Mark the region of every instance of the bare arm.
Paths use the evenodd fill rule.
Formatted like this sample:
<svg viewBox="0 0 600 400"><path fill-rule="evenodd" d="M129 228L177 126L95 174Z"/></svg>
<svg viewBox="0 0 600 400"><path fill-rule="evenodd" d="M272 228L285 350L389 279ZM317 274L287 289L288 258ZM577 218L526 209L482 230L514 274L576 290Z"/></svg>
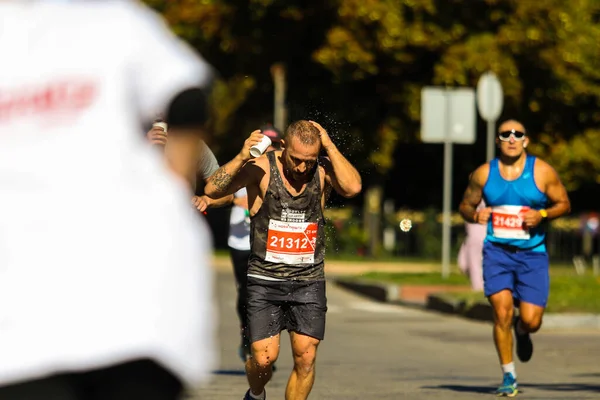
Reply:
<svg viewBox="0 0 600 400"><path fill-rule="evenodd" d="M230 196L243 187L245 187L252 183L251 175L247 173L250 166L254 164L254 160L246 161L238 156L217 170L208 180L204 189L205 194L212 199L218 199L226 196Z"/></svg>
<svg viewBox="0 0 600 400"><path fill-rule="evenodd" d="M261 167L256 165L256 159L252 160L249 151L251 147L259 142L264 135L257 130L253 132L245 142L241 152L232 160L217 170L208 180L204 190L205 194L212 199L218 199L222 197L232 195L243 187L248 186L256 181L256 169Z"/></svg>
<svg viewBox="0 0 600 400"><path fill-rule="evenodd" d="M362 189L362 183L361 176L353 165L344 157L331 140L325 129L319 124L313 121L308 121L318 129L322 146L327 152L328 158L323 159L323 164L326 174L325 178L328 184L330 184L336 192L344 197L349 198L353 197L359 194Z"/></svg>
<svg viewBox="0 0 600 400"><path fill-rule="evenodd" d="M213 199L207 196L208 206L208 207L213 208L217 208L226 206L233 203L234 201L233 195L228 195L217 199Z"/></svg>
<svg viewBox="0 0 600 400"><path fill-rule="evenodd" d="M325 178L326 182L339 194L344 197L349 198L353 197L359 194L362 189L362 185L361 176L355 168L339 151L332 143L326 150L329 157L322 159L321 163L326 173Z"/></svg>
<svg viewBox="0 0 600 400"><path fill-rule="evenodd" d="M566 189L562 183L556 171L548 164L540 160L538 160L540 167L539 169L546 182L545 188L545 192L551 204L551 206L546 210L548 214L547 219L552 220L569 213L571 209L570 201Z"/></svg>
<svg viewBox="0 0 600 400"><path fill-rule="evenodd" d="M464 220L471 223L476 223L477 206L478 206L482 199L483 193L483 189L489 173L489 168L488 164L484 164L474 171L469 180L468 186L464 193L462 200L459 207L459 211Z"/></svg>

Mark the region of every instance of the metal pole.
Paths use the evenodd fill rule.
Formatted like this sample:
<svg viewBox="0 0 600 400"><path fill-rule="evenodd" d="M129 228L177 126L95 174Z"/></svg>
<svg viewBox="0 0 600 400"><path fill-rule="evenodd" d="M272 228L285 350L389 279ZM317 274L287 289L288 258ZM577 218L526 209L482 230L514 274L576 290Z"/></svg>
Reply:
<svg viewBox="0 0 600 400"><path fill-rule="evenodd" d="M285 130L287 116L285 104L286 88L286 67L281 63L277 63L271 66L271 72L274 84L274 126L281 131Z"/></svg>
<svg viewBox="0 0 600 400"><path fill-rule="evenodd" d="M496 123L496 121L488 120L487 123L487 161L488 161L492 160L495 156L495 136L494 132Z"/></svg>
<svg viewBox="0 0 600 400"><path fill-rule="evenodd" d="M451 205L452 183L453 149L451 134L451 110L450 91L446 88L446 107L444 153L444 176L443 199L443 221L442 244L442 277L445 279L449 277L450 271L451 220Z"/></svg>

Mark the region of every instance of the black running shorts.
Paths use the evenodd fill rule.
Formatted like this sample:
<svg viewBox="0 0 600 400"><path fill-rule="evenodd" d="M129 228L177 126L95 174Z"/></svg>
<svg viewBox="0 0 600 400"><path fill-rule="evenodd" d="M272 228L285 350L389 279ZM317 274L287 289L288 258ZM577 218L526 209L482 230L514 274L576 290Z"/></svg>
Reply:
<svg viewBox="0 0 600 400"><path fill-rule="evenodd" d="M277 335L284 329L313 337L319 340L324 340L326 314L327 310L326 285L325 280L313 281L271 281L248 276L247 296L247 314L249 331L251 343Z"/></svg>

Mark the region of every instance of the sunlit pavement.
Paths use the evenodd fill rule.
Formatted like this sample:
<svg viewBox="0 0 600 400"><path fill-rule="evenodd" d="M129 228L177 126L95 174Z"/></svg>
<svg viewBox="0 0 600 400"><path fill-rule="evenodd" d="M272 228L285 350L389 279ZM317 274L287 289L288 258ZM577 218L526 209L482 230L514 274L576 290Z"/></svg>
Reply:
<svg viewBox="0 0 600 400"><path fill-rule="evenodd" d="M364 399L373 400L396 399L470 399L495 398L493 392L500 382L501 375L491 337L491 325L409 308L376 303L329 284L327 291L329 308L325 341L321 343L318 355L316 380L310 399ZM591 331L551 331L542 329L534 338L535 354L528 364L517 363L517 371L521 389L518 399L600 399L600 333ZM248 387L242 364L236 353L239 344L237 316L235 310L235 287L232 274L222 271L217 274L217 288L220 311L220 333L221 363L210 385L198 391L194 399L210 400L241 399ZM290 346L287 332L283 332L280 358L276 364L280 367L267 387L267 399L272 400L283 400L286 382L292 367Z"/></svg>

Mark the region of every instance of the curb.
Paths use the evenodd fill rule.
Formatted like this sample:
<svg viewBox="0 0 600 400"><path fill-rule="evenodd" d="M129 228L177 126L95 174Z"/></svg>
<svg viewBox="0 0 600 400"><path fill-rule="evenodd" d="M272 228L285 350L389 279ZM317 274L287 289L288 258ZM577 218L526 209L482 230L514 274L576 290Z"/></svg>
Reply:
<svg viewBox="0 0 600 400"><path fill-rule="evenodd" d="M333 283L340 287L347 289L377 301L405 306L417 307L423 310L429 310L473 320L487 322L493 322L493 313L491 305L487 302L476 302L468 304L466 301L453 299L442 294L429 294L425 303L401 300L401 285L394 284L376 283L371 281L359 280L333 279ZM570 313L545 313L542 327L549 329L600 329L600 314Z"/></svg>
<svg viewBox="0 0 600 400"><path fill-rule="evenodd" d="M486 302L475 302L470 304L463 300L459 300L447 297L442 294L429 294L425 309L452 314L475 320L491 322L493 321L493 312L490 304Z"/></svg>
<svg viewBox="0 0 600 400"><path fill-rule="evenodd" d="M543 327L550 329L582 329L580 328L596 329L600 330L600 315L596 314L583 314L585 313L577 314L561 314L551 313L545 315L543 321Z"/></svg>
<svg viewBox="0 0 600 400"><path fill-rule="evenodd" d="M347 280L334 278L333 281L336 285L352 291L356 293L361 294L374 300L381 302L386 302L395 303L400 301L398 286L393 284L375 284L371 282L356 280Z"/></svg>

